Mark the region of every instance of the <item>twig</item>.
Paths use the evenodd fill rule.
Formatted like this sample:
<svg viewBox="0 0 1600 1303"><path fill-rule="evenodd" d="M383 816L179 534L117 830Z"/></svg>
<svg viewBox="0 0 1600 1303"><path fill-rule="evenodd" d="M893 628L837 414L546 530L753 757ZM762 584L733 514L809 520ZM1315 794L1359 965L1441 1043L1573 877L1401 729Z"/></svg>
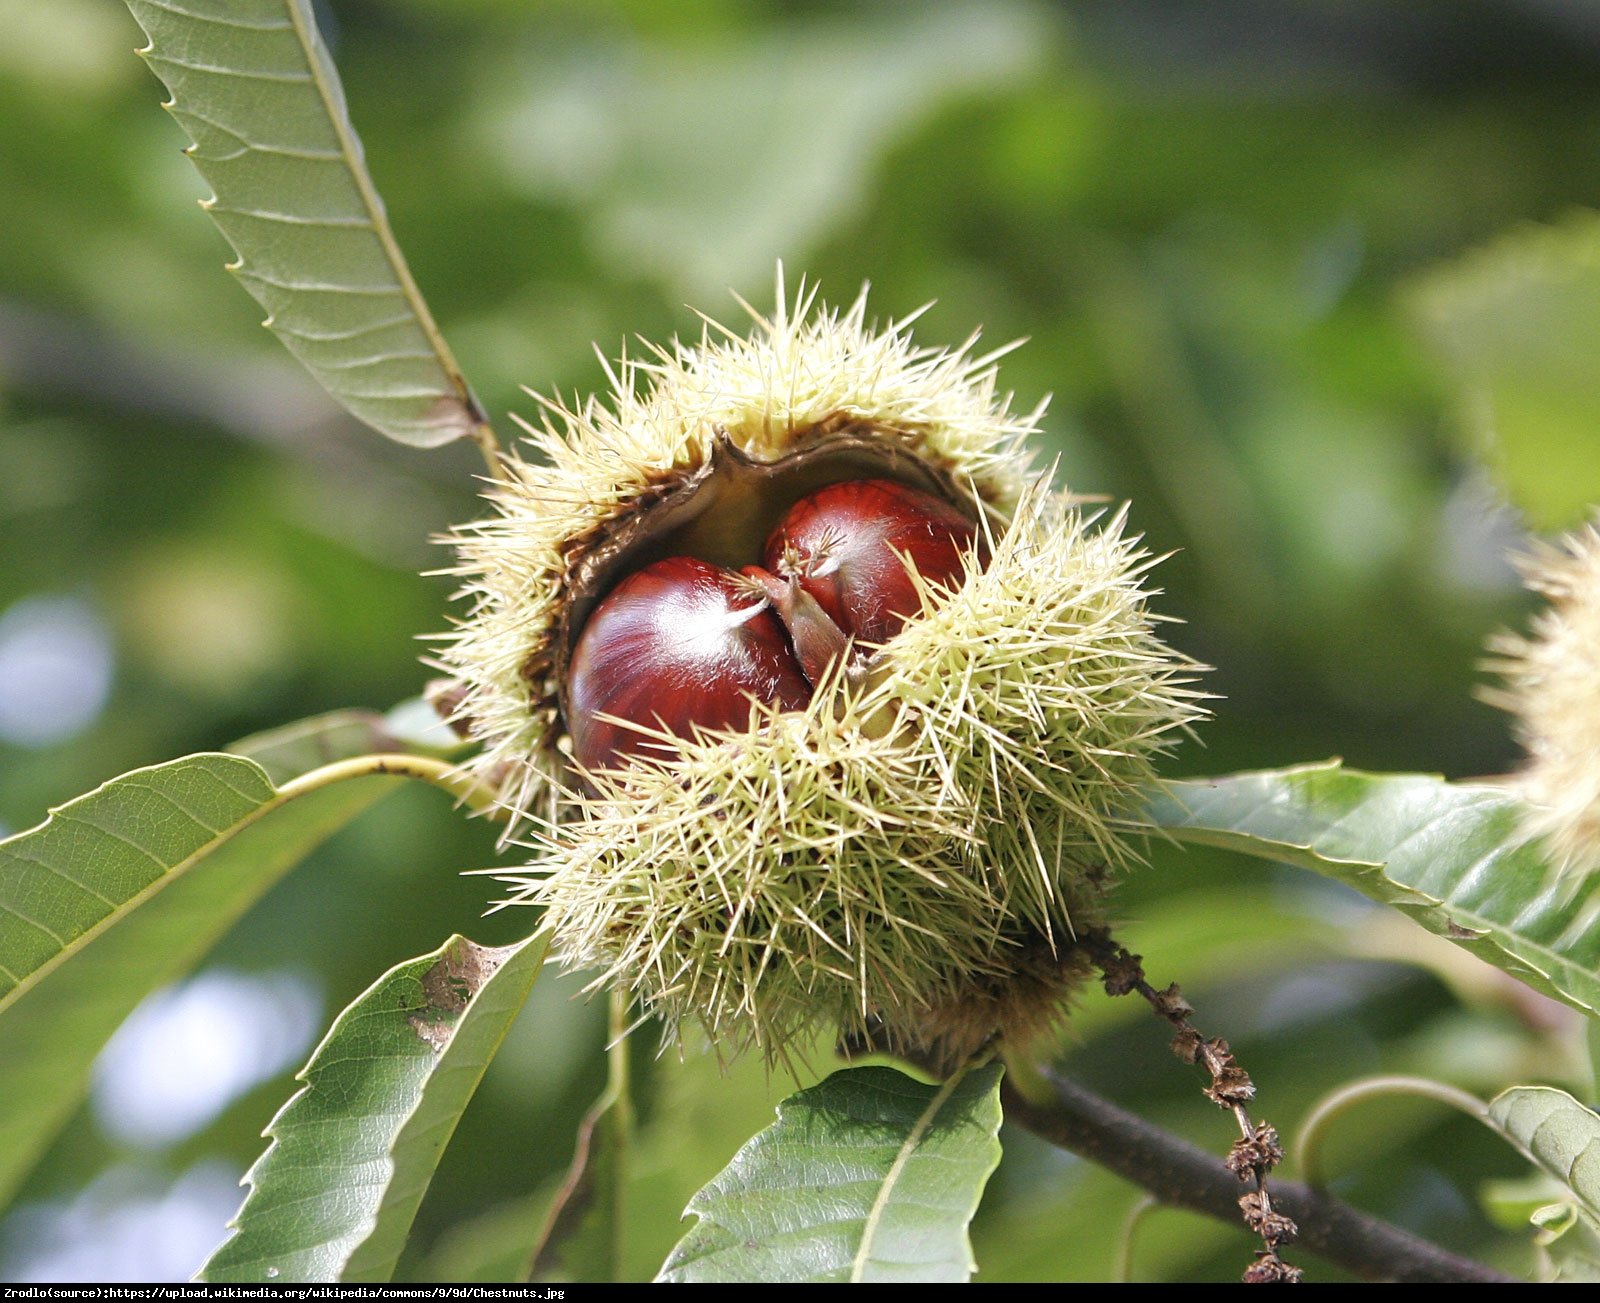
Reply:
<svg viewBox="0 0 1600 1303"><path fill-rule="evenodd" d="M432 757L401 752L385 752L354 757L327 764L290 780L279 787L276 800L282 801L337 782L369 776L389 776L410 778L429 783L451 793L462 804L491 818L504 817L493 791L449 762Z"/></svg>
<svg viewBox="0 0 1600 1303"><path fill-rule="evenodd" d="M1084 931L1076 944L1100 969L1107 993L1115 997L1135 991L1178 1031L1172 1043L1173 1052L1186 1063L1199 1063L1210 1073L1211 1085L1204 1092L1218 1106L1233 1113L1241 1133L1225 1161L1226 1168L1252 1187L1236 1201L1248 1227L1262 1238L1265 1247L1242 1276L1245 1283L1300 1283L1302 1272L1283 1260L1278 1250L1297 1237L1295 1221L1274 1207L1266 1176L1284 1157L1278 1134L1268 1123L1253 1124L1246 1105L1256 1092L1248 1073L1236 1063L1225 1040L1204 1037L1187 1021L1193 1010L1175 983L1158 992L1146 979L1140 959L1114 940L1105 928Z"/></svg>
<svg viewBox="0 0 1600 1303"><path fill-rule="evenodd" d="M1035 1081L1048 1090L1048 1100L1032 1103L1008 1079L1003 1089L1007 1120L1128 1180L1153 1194L1161 1203L1193 1210L1229 1223L1237 1221L1238 1180L1214 1155L1124 1110L1051 1070L1040 1070ZM1273 1205L1298 1223L1300 1245L1363 1279L1408 1282L1510 1282L1516 1278L1454 1254L1300 1182L1273 1181Z"/></svg>

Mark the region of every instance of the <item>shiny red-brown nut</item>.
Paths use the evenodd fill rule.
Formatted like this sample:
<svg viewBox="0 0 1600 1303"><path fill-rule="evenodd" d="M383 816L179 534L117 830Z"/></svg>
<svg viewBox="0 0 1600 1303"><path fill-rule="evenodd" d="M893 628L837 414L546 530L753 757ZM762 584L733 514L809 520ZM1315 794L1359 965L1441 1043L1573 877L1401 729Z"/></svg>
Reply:
<svg viewBox="0 0 1600 1303"><path fill-rule="evenodd" d="M887 479L844 481L824 487L794 504L769 536L764 547L764 566L780 575L797 577L800 585L845 633L863 644L878 645L890 639L922 607L904 557L925 581L952 588L965 573L965 557L982 544L975 524L957 508L929 493Z"/></svg>
<svg viewBox="0 0 1600 1303"><path fill-rule="evenodd" d="M690 557L672 557L655 563L626 578L594 609L577 640L568 668L568 725L577 762L589 770L617 767L631 757L666 754L661 741L599 716L606 715L687 739L695 728L740 728L748 722L753 699L788 709L803 709L813 695L783 627L760 591L746 578Z"/></svg>

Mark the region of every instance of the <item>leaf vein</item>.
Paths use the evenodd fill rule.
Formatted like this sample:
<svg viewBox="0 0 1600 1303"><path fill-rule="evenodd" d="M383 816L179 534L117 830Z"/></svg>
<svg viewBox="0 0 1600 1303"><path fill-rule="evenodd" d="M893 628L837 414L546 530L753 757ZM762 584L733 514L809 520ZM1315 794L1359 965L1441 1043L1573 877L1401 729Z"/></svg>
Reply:
<svg viewBox="0 0 1600 1303"><path fill-rule="evenodd" d="M241 265L235 272L243 279L248 279L290 292L337 293L373 297L404 297L404 291L396 284L377 286L363 286L315 281L300 282L283 280Z"/></svg>
<svg viewBox="0 0 1600 1303"><path fill-rule="evenodd" d="M316 364L321 370L351 371L397 361L420 360L433 361L433 354L425 350L399 350L392 352L374 354L345 361L321 362ZM391 394L397 391L389 390Z"/></svg>
<svg viewBox="0 0 1600 1303"><path fill-rule="evenodd" d="M314 217L268 210L225 206L214 201L204 205L208 212L247 217L273 223L312 227L320 226L339 229L373 229L373 224L368 217Z"/></svg>
<svg viewBox="0 0 1600 1303"><path fill-rule="evenodd" d="M339 331L308 331L294 326L280 325L270 319L268 324L275 332L296 337L311 343L332 343L357 338L361 336L402 325L415 325L415 318L408 312L396 316L384 318L376 322L349 330Z"/></svg>
<svg viewBox="0 0 1600 1303"><path fill-rule="evenodd" d="M213 840L236 825L238 818L246 817L250 810L241 811L237 817L227 817L221 825L214 824L187 806L174 794L166 789L135 778L129 778L126 783L127 788L146 792L169 804L207 834L207 841ZM228 787L253 809L262 803L261 796L245 793L208 769L206 777L215 777L220 785ZM186 851L177 863L193 854L193 851ZM95 827L100 825L89 823Z"/></svg>
<svg viewBox="0 0 1600 1303"><path fill-rule="evenodd" d="M137 842L129 835L103 826L75 811L63 810L56 814L57 821L80 823L115 841L127 846L149 860L158 867L163 875L169 871L172 866L162 856ZM72 882L64 873L59 875Z"/></svg>
<svg viewBox="0 0 1600 1303"><path fill-rule="evenodd" d="M59 947L64 948L68 943L66 939L58 935L48 926L11 905L0 903L0 909L50 937Z"/></svg>
<svg viewBox="0 0 1600 1303"><path fill-rule="evenodd" d="M283 84L298 84L311 83L313 78L310 72L282 72L273 70L233 68L183 59L173 55L166 55L152 49L145 56L150 63L168 65L199 73L249 80L264 81Z"/></svg>
<svg viewBox="0 0 1600 1303"><path fill-rule="evenodd" d="M199 13L176 5L167 0L135 0L138 4L165 11L186 19L230 27L245 31L269 32L291 30L293 25L289 21L253 23L229 17Z"/></svg>
<svg viewBox="0 0 1600 1303"><path fill-rule="evenodd" d="M226 156L196 154L192 156L209 161L228 161L246 150L316 162L332 162L344 165L344 156L338 150L322 150L296 146L269 144L250 139L223 122L192 107L187 103L168 105L169 112L181 122L191 119L239 142L245 149ZM199 142L191 130L190 136L198 148Z"/></svg>

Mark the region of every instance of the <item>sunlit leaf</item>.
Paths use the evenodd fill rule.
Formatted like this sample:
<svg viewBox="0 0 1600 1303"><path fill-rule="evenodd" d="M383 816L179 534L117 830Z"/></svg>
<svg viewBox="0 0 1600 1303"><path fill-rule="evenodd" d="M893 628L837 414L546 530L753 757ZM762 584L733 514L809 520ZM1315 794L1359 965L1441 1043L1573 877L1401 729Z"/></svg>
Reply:
<svg viewBox="0 0 1600 1303"><path fill-rule="evenodd" d="M383 1281L390 1278L423 1196L456 1125L539 973L547 946L544 934L510 947L485 949L457 935L438 950L394 967L342 1012L300 1076L306 1083L266 1130L273 1142L247 1175L250 1191L233 1224L236 1230L199 1273L203 1281Z"/></svg>
<svg viewBox="0 0 1600 1303"><path fill-rule="evenodd" d="M1516 797L1493 787L1450 783L1431 775L1370 775L1329 763L1171 784L1152 798L1148 817L1177 840L1207 844L1315 870L1403 912L1533 986L1591 1013L1600 1008L1600 921L1582 893L1555 877L1540 847L1521 835L1521 804Z"/></svg>
<svg viewBox="0 0 1600 1303"><path fill-rule="evenodd" d="M47 822L0 843L0 1032L7 1050L0 1058L0 1200L4 1201L83 1097L92 1060L125 1017L152 991L185 973L255 901L324 838L402 780L372 776L317 788L279 790L257 764L235 756L203 754L126 774L53 812Z"/></svg>
<svg viewBox="0 0 1600 1303"><path fill-rule="evenodd" d="M484 421L408 270L364 161L336 70L317 30L309 0L127 0L150 42L143 54L172 95L168 107L194 143L187 153L215 194L204 205L239 255L231 269L270 314L266 323L337 401L374 429L403 443L429 448L475 432Z"/></svg>
<svg viewBox="0 0 1600 1303"><path fill-rule="evenodd" d="M669 1055L657 1059L650 1068L650 1109L636 1133L628 1169L624 1278L633 1282L654 1278L685 1233L682 1213L689 1202L755 1134L773 1122L774 1103L818 1083L822 1064L834 1069L831 1037L802 1043L793 1062L769 1066L758 1056L748 1055L723 1062L698 1035L687 1037L683 1056Z"/></svg>
<svg viewBox="0 0 1600 1303"><path fill-rule="evenodd" d="M1600 439L1596 435L1600 398L1600 367L1595 366L1595 346L1600 337L1600 214L1581 213L1554 227L1527 226L1435 271L1416 287L1412 303L1425 335L1445 361L1461 395L1461 406L1514 500L1540 526L1554 528L1572 524L1600 499Z"/></svg>
<svg viewBox="0 0 1600 1303"><path fill-rule="evenodd" d="M664 1265L659 1279L672 1282L783 1281L964 1282L975 1268L967 1230L988 1178L999 1161L999 1065L989 1065L940 1085L924 1085L888 1067L843 1070L779 1105L778 1120L743 1147L726 1169L695 1196L686 1211L701 1218Z"/></svg>

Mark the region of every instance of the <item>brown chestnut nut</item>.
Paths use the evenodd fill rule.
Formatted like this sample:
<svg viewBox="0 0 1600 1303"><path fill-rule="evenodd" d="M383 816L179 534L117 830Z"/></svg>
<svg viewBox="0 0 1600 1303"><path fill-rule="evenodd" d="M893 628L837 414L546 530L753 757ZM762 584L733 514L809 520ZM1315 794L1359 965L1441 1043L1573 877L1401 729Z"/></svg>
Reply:
<svg viewBox="0 0 1600 1303"><path fill-rule="evenodd" d="M922 604L907 568L907 560L925 581L952 588L965 573L965 557L982 545L975 523L954 506L929 493L888 479L844 481L824 487L794 504L766 540L763 561L767 569L785 577L792 576L844 633L862 644L877 645L893 637Z"/></svg>
<svg viewBox="0 0 1600 1303"><path fill-rule="evenodd" d="M605 715L686 738L697 728L736 728L748 722L753 700L802 710L813 695L783 626L753 580L682 555L659 561L624 579L593 611L577 640L568 668L569 726L576 761L588 770L612 768L632 757L664 754L660 740L598 716Z"/></svg>

